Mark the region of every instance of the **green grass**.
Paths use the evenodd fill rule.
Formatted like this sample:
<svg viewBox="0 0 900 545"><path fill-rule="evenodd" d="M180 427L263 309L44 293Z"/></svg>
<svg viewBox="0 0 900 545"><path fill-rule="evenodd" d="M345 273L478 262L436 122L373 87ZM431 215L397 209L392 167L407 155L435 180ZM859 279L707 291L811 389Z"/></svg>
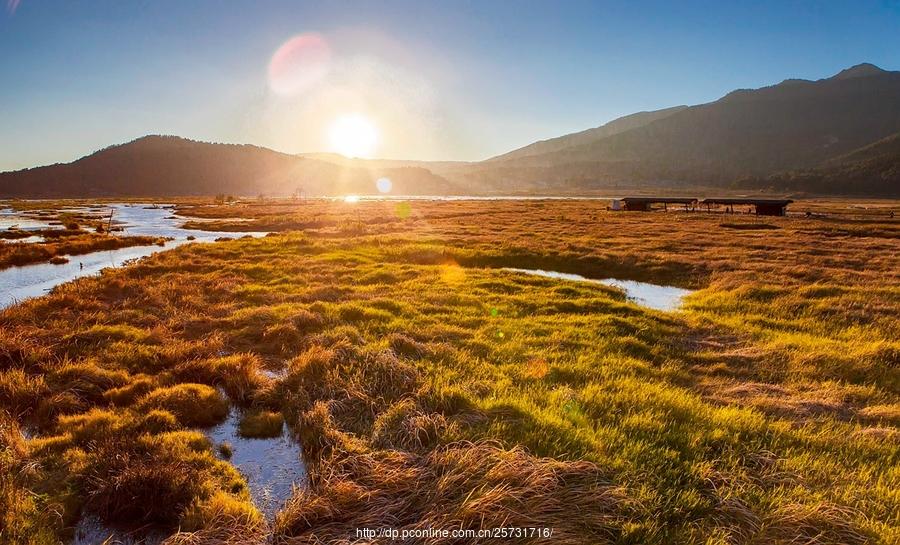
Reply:
<svg viewBox="0 0 900 545"><path fill-rule="evenodd" d="M821 245L813 220L774 218L780 229L757 233L717 228L721 218L692 215L606 215L599 224L590 203L560 203L558 213L514 203L482 206L475 230L450 216L412 219L403 233L355 237L292 234L179 248L96 278L87 278L0 313L0 403L39 430L22 455L42 469L15 484L65 506L68 521L83 507L108 518L149 521L185 530L174 540L212 539L226 528L249 538L265 532L277 540L339 542L361 526L435 527L554 526L560 543L893 543L900 540L900 443L898 438L900 298L896 239L855 237L836 247ZM240 477L196 428L223 421L231 403L244 409L241 434L272 436L283 424L301 438L310 479L269 526L261 523ZM552 269L600 278L616 276L703 288L689 298L683 312L668 314L639 308L608 287L510 273L486 267L516 266ZM118 507L123 493L142 498L139 506Z"/></svg>
<svg viewBox="0 0 900 545"><path fill-rule="evenodd" d="M216 390L208 386L190 383L160 388L151 391L145 396L139 399L136 405L138 411L147 411L158 409L170 411L184 426L209 426L219 423L224 420L228 412L228 403Z"/></svg>

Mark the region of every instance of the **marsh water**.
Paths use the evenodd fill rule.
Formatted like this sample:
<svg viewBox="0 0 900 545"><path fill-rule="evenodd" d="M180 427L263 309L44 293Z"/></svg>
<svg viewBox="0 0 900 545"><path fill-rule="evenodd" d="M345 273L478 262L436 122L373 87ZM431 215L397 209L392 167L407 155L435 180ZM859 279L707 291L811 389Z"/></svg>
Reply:
<svg viewBox="0 0 900 545"><path fill-rule="evenodd" d="M254 504L270 520L291 496L295 486L303 486L306 482L306 472L299 443L292 438L285 425L280 436L272 438L242 438L238 432L240 413L236 410L232 410L227 421L206 431L207 435L216 446L227 443L231 451L228 461L238 469L247 481Z"/></svg>
<svg viewBox="0 0 900 545"><path fill-rule="evenodd" d="M169 533L155 528L118 528L104 524L98 517L91 515L82 515L75 527L72 545L157 545L166 539Z"/></svg>
<svg viewBox="0 0 900 545"><path fill-rule="evenodd" d="M246 236L264 236L265 232L219 232L180 228L188 218L173 216L173 210L167 207L151 207L144 205L132 205L116 204L95 212L106 217L112 208L114 226L122 228L121 235L140 235L172 238L162 246L155 245L130 247L112 250L107 250L69 257L70 262L58 265L47 263L14 267L0 271L0 310L25 299L43 295L57 285L85 276L93 275L108 267L120 267L132 260L140 258L190 242L209 242L219 238L238 238ZM5 212L4 221L22 227L27 219ZM30 225L34 228L41 228L41 225Z"/></svg>
<svg viewBox="0 0 900 545"><path fill-rule="evenodd" d="M4 208L0 210L0 230L4 230L12 228L27 231L45 229L51 227L50 223L36 218L21 214L10 208Z"/></svg>
<svg viewBox="0 0 900 545"><path fill-rule="evenodd" d="M163 245L136 246L69 257L69 263L57 265L46 263L9 268L0 272L0 308L5 308L25 299L42 295L54 287L68 281L95 274L108 267L120 267L134 260L190 242L211 242L221 238L262 237L266 232L220 232L181 228L182 224L190 218L174 216L172 207L116 204L106 207L94 207L80 212L106 217L112 212L112 225L122 230L116 232L122 235L164 237L170 239ZM279 437L267 439L245 439L237 434L239 414L234 410L225 422L206 431L207 435L217 445L227 442L232 452L229 461L246 477L254 503L270 519L291 495L295 485L305 485L306 477L299 444L291 438L285 428ZM84 545L108 542L136 545L158 543L166 537L163 533L148 528L124 529L107 525L94 516L84 515L76 525L73 545ZM0 215L0 225L25 230L50 229L50 223L4 209ZM24 243L40 242L40 237L32 236L17 241Z"/></svg>
<svg viewBox="0 0 900 545"><path fill-rule="evenodd" d="M275 515L292 495L295 486L305 486L307 477L300 444L291 437L287 427L283 427L281 435L273 438L243 438L237 433L241 414L238 410L232 409L226 421L204 431L215 447L226 443L231 450L227 460L238 469L247 481L253 502L267 520L272 521ZM72 545L96 545L104 543L120 545L157 545L166 539L170 532L151 527L127 528L106 524L100 518L86 513L80 518L75 527Z"/></svg>
<svg viewBox="0 0 900 545"><path fill-rule="evenodd" d="M113 205L102 210L91 210L98 214L109 214L111 208L114 222L124 235L140 235L171 238L164 246L138 246L69 257L71 262L62 265L42 264L11 268L0 272L0 309L24 299L42 295L57 285L81 277L95 274L107 267L118 267L140 258L190 242L209 242L221 238L235 238L265 235L260 232L218 232L181 228L182 223L190 218L176 217L170 207L150 207L143 205ZM306 485L307 477L300 445L291 436L286 426L278 437L265 439L242 438L238 432L240 413L233 409L226 421L204 432L215 445L228 444L230 454L227 459L240 471L247 481L254 504L270 520L291 496L295 487ZM614 287L624 291L629 300L646 307L664 311L677 310L683 297L693 292L681 288L613 278L593 279L574 274L534 269L507 268L508 271L563 280L596 283ZM123 544L158 543L164 536L152 531L140 530L131 532L106 526L98 519L88 515L80 520L75 531L74 545L84 545L103 542L109 538ZM41 222L26 223L12 214L6 212L2 219L11 225L27 226L33 229L47 227Z"/></svg>
<svg viewBox="0 0 900 545"><path fill-rule="evenodd" d="M670 311L677 310L684 297L694 292L691 290L675 287L635 281L611 278L601 279L594 279L575 274L535 269L504 268L508 271L540 276L562 280L595 283L617 288L625 292L626 297L637 304L649 308L662 311Z"/></svg>

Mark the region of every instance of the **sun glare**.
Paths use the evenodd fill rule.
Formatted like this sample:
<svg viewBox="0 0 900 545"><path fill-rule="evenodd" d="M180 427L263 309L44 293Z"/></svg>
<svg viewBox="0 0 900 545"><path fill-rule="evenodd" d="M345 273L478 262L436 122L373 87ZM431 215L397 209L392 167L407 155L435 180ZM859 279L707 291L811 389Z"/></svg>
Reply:
<svg viewBox="0 0 900 545"><path fill-rule="evenodd" d="M357 114L341 116L333 122L329 130L329 137L332 151L339 153L347 157L369 158L374 153L378 138L378 132L374 124L365 116Z"/></svg>

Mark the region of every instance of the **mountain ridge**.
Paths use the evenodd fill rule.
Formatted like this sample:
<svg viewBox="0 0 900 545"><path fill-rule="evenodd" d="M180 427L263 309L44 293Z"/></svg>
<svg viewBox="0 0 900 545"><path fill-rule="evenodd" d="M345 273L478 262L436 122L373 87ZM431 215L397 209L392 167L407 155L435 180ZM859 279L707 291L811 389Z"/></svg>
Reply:
<svg viewBox="0 0 900 545"><path fill-rule="evenodd" d="M226 144L202 142L176 136L148 135L126 143L110 146L71 162L0 173L0 197L34 197L53 198L76 197L130 197L208 195L223 193L239 195L290 195L299 191L307 195L335 195L351 193L368 193L376 191L375 181L381 177L389 177L396 189L413 194L422 191L429 193L457 193L461 191L453 183L423 168L407 167L374 169L344 167L323 161L291 155L252 144Z"/></svg>
<svg viewBox="0 0 900 545"><path fill-rule="evenodd" d="M645 125L673 114L689 107L685 105L680 105L658 110L638 112L620 117L597 127L535 142L531 144L503 154L489 158L484 162L499 161L520 157L535 155L552 151L557 151L573 145L579 145Z"/></svg>
<svg viewBox="0 0 900 545"><path fill-rule="evenodd" d="M830 78L828 79L849 79L859 77L865 77L887 73L887 71L871 63L861 63L842 70Z"/></svg>
<svg viewBox="0 0 900 545"><path fill-rule="evenodd" d="M189 195L224 193L286 195L301 190L308 195L373 194L378 177L392 178L394 194L570 193L622 187L732 187L755 186L836 194L864 189L874 195L900 195L894 174L900 159L900 113L900 74L864 62L816 81L791 79L756 89L738 89L708 103L630 114L595 128L537 142L481 162L421 161L346 158L332 154L286 154L252 144L214 144L172 136L150 135L103 149L71 162L0 173L0 197L27 197ZM840 176L849 176L846 189L841 187Z"/></svg>
<svg viewBox="0 0 900 545"><path fill-rule="evenodd" d="M737 186L752 189L775 189L820 193L833 193L837 190L846 195L889 196L900 196L900 131L876 142L830 160L815 168L776 173L765 178L749 178L740 181Z"/></svg>
<svg viewBox="0 0 900 545"><path fill-rule="evenodd" d="M501 178L508 172L547 184L564 183L574 176L597 183L645 182L665 180L690 184L732 185L734 180L747 177L765 177L777 172L816 167L826 161L900 131L900 72L885 71L873 65L856 65L831 77L811 82L779 84L752 90L736 90L713 102L692 106L645 125L588 143L553 152L510 159L480 170L478 177L483 181Z"/></svg>

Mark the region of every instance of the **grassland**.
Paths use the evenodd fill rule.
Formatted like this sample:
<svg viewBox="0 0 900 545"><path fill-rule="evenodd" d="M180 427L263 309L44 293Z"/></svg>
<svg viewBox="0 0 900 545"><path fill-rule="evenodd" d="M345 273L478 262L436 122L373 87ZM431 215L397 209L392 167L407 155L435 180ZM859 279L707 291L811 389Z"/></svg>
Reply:
<svg viewBox="0 0 900 545"><path fill-rule="evenodd" d="M283 231L264 238L183 246L93 278L85 278L0 313L0 404L8 414L0 420L0 536L12 543L55 543L84 511L108 521L179 529L166 543L347 543L359 527L445 528L553 527L553 543L729 543L892 544L900 540L900 222L888 217L890 202L859 209L837 201L800 204L812 217L765 218L678 213L611 213L595 201L465 202L260 203L182 208L221 229ZM270 522L250 503L246 482L199 429L225 420L230 404L245 410L246 434L271 435L283 420L301 442L310 478ZM677 314L639 308L613 288L521 275L500 269L508 266L641 280L697 289Z"/></svg>

